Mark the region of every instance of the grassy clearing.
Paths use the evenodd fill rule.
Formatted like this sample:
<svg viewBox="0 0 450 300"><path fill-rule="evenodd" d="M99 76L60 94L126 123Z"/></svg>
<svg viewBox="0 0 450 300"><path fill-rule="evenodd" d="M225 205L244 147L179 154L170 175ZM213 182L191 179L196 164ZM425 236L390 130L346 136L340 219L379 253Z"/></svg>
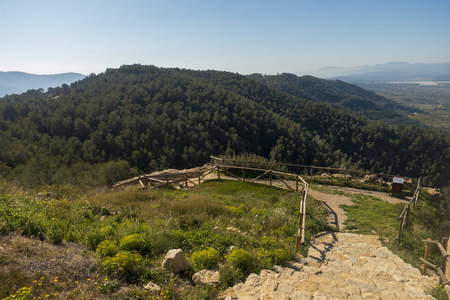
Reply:
<svg viewBox="0 0 450 300"><path fill-rule="evenodd" d="M37 199L23 192L17 193L4 185L0 191L0 299L13 294L29 292L32 297L55 299L214 299L220 291L245 279L248 274L286 262L295 258L295 239L298 221L299 195L261 185L234 181L212 181L190 190L165 189L146 191L132 191L95 193L70 187L49 187L42 193L44 197ZM182 248L194 268L182 274L174 275L161 268L161 262L166 252L174 248ZM308 202L307 237L328 229L325 210L321 203L311 198ZM212 287L195 287L189 277L204 266L220 271L222 286ZM163 288L160 294L151 295L142 287L150 280ZM52 197L46 197L48 189L52 191ZM231 245L238 249L230 253ZM306 245L301 253L306 253Z"/></svg>

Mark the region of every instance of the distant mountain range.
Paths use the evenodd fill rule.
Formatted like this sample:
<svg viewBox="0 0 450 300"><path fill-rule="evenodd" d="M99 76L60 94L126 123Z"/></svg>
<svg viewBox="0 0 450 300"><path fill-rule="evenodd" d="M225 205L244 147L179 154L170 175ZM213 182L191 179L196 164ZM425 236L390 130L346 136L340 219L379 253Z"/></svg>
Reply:
<svg viewBox="0 0 450 300"><path fill-rule="evenodd" d="M50 75L41 75L31 74L23 72L18 72L13 71L9 72L0 72L0 98L8 94L19 94L25 92L30 89L42 89L46 90L50 87L55 87L60 86L63 84L70 84L87 76L77 73L66 73Z"/></svg>
<svg viewBox="0 0 450 300"><path fill-rule="evenodd" d="M384 64L378 64L373 66L367 65L349 68L335 67L329 67L323 68L312 75L314 75L322 78L335 79L339 79L343 81L354 83L365 82L400 82L423 81L450 81L450 63L418 63L412 64L405 62L391 62Z"/></svg>

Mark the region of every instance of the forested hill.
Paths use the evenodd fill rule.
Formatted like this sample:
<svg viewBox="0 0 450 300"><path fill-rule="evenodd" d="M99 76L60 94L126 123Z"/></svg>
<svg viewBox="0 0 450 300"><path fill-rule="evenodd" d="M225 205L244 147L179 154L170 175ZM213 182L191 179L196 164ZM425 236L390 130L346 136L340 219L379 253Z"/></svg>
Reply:
<svg viewBox="0 0 450 300"><path fill-rule="evenodd" d="M378 122L367 122L328 105L298 98L241 75L226 72L167 69L150 66L133 65L107 70L102 74L89 76L69 86L51 89L46 93L31 90L21 95L13 95L0 99L0 175L29 184L54 183L93 184L108 184L132 173L144 172L171 167L180 168L198 166L209 161L209 155L230 152L248 152L285 162L342 167L418 177L423 175L429 184L440 186L447 184L450 173L450 141L448 136L427 129L410 126L393 126Z"/></svg>
<svg viewBox="0 0 450 300"><path fill-rule="evenodd" d="M336 107L341 108L347 111L371 120L380 120L392 124L418 125L418 123L410 119L407 115L415 112L419 112L419 110L399 104L386 98L351 84L338 80L327 80L318 78L311 76L305 76L299 77L293 74L284 73L279 75L264 75L255 73L247 76L250 78L264 83L271 87L298 97L315 101L329 103Z"/></svg>

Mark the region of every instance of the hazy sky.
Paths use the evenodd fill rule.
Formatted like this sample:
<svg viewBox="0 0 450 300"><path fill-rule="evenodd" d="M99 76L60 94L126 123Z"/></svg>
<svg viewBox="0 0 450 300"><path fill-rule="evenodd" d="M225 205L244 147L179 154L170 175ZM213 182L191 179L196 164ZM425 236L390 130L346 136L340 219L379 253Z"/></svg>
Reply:
<svg viewBox="0 0 450 300"><path fill-rule="evenodd" d="M66 72L77 72L85 74L103 72L106 68L135 63L195 69L212 69L236 72L247 74L255 72L272 74L284 72L304 74L321 67L371 65L393 61L420 62L450 62L450 0L407 1L355 0L266 1L262 0L185 0L144 0L140 1L126 0L0 0L0 71L21 71L39 74L48 74Z"/></svg>

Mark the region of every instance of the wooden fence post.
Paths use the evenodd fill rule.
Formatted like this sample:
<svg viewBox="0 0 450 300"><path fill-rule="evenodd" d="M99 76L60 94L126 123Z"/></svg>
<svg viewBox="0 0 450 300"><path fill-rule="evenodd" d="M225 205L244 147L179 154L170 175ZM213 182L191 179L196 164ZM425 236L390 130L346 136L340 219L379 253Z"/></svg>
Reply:
<svg viewBox="0 0 450 300"><path fill-rule="evenodd" d="M220 179L220 167L221 166L217 165L218 179L219 181Z"/></svg>
<svg viewBox="0 0 450 300"><path fill-rule="evenodd" d="M298 180L298 176L296 176L296 193L298 193L298 184L299 186Z"/></svg>
<svg viewBox="0 0 450 300"><path fill-rule="evenodd" d="M398 235L396 238L396 239L398 242L401 238L402 233L403 229L403 225L404 221L403 223L404 216L403 215L400 219L400 223Z"/></svg>
<svg viewBox="0 0 450 300"><path fill-rule="evenodd" d="M441 269L444 275L446 273L447 257L442 254L441 255ZM443 238L442 239L442 245L445 251L448 253L447 248L448 250L448 239L449 238L445 237Z"/></svg>
<svg viewBox="0 0 450 300"><path fill-rule="evenodd" d="M444 272L444 273L449 280L450 278L450 263L447 259L446 266L446 272ZM448 240L447 238L447 253L449 252L448 249L449 249ZM450 239L450 236L449 237Z"/></svg>
<svg viewBox="0 0 450 300"><path fill-rule="evenodd" d="M245 172L243 167L242 172L243 183L244 181L245 183Z"/></svg>
<svg viewBox="0 0 450 300"><path fill-rule="evenodd" d="M270 170L269 174L270 182L270 186L272 186L272 173Z"/></svg>
<svg viewBox="0 0 450 300"><path fill-rule="evenodd" d="M428 261L430 251L431 243L425 243L425 251L424 260ZM424 262L422 269L422 274L426 276L427 266ZM426 239L429 240L431 240L431 238Z"/></svg>

